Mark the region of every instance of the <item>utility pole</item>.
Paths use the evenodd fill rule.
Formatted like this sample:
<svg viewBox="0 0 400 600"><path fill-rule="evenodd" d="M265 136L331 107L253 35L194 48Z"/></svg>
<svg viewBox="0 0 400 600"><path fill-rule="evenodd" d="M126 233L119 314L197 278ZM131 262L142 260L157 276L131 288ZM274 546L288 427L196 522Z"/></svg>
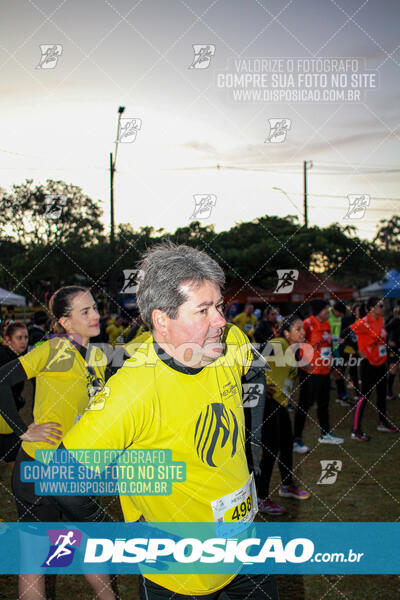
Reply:
<svg viewBox="0 0 400 600"><path fill-rule="evenodd" d="M304 225L307 230L308 226L308 213L307 194L307 168L311 169L313 165L313 163L314 162L305 160L303 164L304 176Z"/></svg>
<svg viewBox="0 0 400 600"><path fill-rule="evenodd" d="M113 155L111 151L110 156L110 253L112 261L114 265L115 251L114 222L114 178L115 166L113 160Z"/></svg>
<svg viewBox="0 0 400 600"><path fill-rule="evenodd" d="M115 227L114 216L114 174L116 170L116 161L117 157L118 145L120 134L120 122L121 116L125 110L125 107L121 106L118 109L118 114L117 135L115 143L115 156L111 151L110 156L110 249L112 269L115 261L115 236L114 231Z"/></svg>

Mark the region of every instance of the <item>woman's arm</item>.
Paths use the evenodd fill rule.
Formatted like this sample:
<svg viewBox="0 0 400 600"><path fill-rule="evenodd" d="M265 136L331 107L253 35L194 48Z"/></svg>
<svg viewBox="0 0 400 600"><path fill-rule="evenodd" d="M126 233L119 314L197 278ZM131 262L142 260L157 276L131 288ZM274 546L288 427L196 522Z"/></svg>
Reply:
<svg viewBox="0 0 400 600"><path fill-rule="evenodd" d="M60 429L61 424L52 422L40 424L33 423L28 427L19 415L12 392L12 386L25 381L29 378L18 358L0 367L0 415L20 438L25 441L45 441L56 446L62 437Z"/></svg>
<svg viewBox="0 0 400 600"><path fill-rule="evenodd" d="M0 414L17 435L21 436L23 434L27 431L28 427L21 418L18 412L12 393L12 386L25 381L28 379L26 374L19 360L16 359L0 367Z"/></svg>

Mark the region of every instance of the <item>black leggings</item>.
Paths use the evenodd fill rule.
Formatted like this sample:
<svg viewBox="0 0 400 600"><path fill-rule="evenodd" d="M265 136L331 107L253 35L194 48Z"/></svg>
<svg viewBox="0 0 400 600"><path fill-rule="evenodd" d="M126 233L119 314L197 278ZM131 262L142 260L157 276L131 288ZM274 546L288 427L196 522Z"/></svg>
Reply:
<svg viewBox="0 0 400 600"><path fill-rule="evenodd" d="M298 439L302 437L306 419L309 408L316 402L317 404L317 415L322 435L330 432L329 411L330 381L330 375L310 375L303 370L299 368L299 388L300 386L298 406L295 413L294 428L294 437Z"/></svg>
<svg viewBox="0 0 400 600"><path fill-rule="evenodd" d="M361 395L357 403L354 417L353 430L361 430L361 423L366 404L370 399L372 392L376 389L376 401L378 412L378 417L379 421L387 425L386 410L386 379L388 368L387 362L380 366L373 366L366 359L362 359L360 366L361 386Z"/></svg>
<svg viewBox="0 0 400 600"><path fill-rule="evenodd" d="M246 600L279 600L279 595L275 580L271 575L238 575L225 587L213 593L205 595L189 595L176 593L160 586L141 576L139 580L140 596L140 600Z"/></svg>
<svg viewBox="0 0 400 600"><path fill-rule="evenodd" d="M283 485L290 485L293 481L292 477L293 461L293 439L292 428L289 413L286 407L281 405L267 395L265 403L263 428L262 429L262 457L260 465L261 471L257 486L258 496L261 498L268 498L270 482L275 461L279 457L278 464Z"/></svg>

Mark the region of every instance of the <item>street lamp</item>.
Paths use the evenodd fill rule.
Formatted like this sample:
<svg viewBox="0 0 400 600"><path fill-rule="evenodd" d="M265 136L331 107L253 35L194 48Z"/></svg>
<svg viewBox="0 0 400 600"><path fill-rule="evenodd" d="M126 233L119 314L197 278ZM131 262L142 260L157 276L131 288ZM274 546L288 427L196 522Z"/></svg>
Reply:
<svg viewBox="0 0 400 600"><path fill-rule="evenodd" d="M125 110L125 106L119 106L118 110L118 114L117 135L115 143L115 153L114 158L112 153L110 153L110 249L112 268L114 264L115 260L115 242L114 229L115 225L114 218L114 175L116 168L116 163L119 139L120 135L120 124L121 116Z"/></svg>

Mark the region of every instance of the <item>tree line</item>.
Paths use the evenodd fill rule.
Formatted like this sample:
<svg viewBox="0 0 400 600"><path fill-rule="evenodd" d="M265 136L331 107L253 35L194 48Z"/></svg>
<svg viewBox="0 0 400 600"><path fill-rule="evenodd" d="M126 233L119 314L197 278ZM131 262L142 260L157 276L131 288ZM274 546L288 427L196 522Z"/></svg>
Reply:
<svg viewBox="0 0 400 600"><path fill-rule="evenodd" d="M288 268L316 271L343 285L361 287L383 277L385 272L400 265L400 218L396 216L378 223L376 237L371 241L359 238L354 226L335 223L325 227L312 226L306 229L294 215L283 217L265 215L247 222L237 223L227 230L216 232L213 225L198 221L193 221L171 232L149 226L137 228L128 223L120 224L115 231L115 247L116 265L111 264L109 240L101 220L102 210L99 203L86 196L80 187L61 181L47 180L45 184L35 185L32 179L27 179L24 183L13 185L10 191L0 190L0 251L1 255L0 286L26 296L30 294L39 297L50 281L53 289L61 285L81 282L90 286L111 286L116 274L124 269L133 269L144 250L156 242L166 239L204 249L221 264L229 281L240 278L265 288L271 288L276 282L276 269Z"/></svg>

